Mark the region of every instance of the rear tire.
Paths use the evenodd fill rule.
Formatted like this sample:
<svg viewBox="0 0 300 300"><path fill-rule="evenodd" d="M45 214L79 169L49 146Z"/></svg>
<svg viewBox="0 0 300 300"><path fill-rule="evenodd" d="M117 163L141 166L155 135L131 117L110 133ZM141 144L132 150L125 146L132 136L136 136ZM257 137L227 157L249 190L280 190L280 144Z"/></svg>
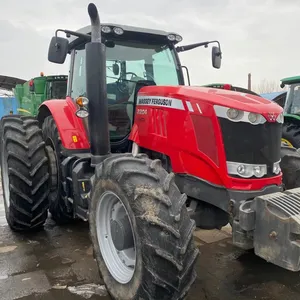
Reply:
<svg viewBox="0 0 300 300"><path fill-rule="evenodd" d="M281 149L281 160L280 165L283 175L282 180L284 187L284 189L290 189L298 187L300 187L300 155L297 149L286 146L282 146Z"/></svg>
<svg viewBox="0 0 300 300"><path fill-rule="evenodd" d="M290 123L286 122L288 123L284 123L282 129L282 141L288 143L290 147L299 148L300 148L300 125L294 123Z"/></svg>
<svg viewBox="0 0 300 300"><path fill-rule="evenodd" d="M62 225L73 221L73 212L71 207L67 206L63 197L63 190L61 178L61 163L64 158L62 154L62 146L61 141L57 127L52 115L45 118L42 126L43 138L45 142L47 147L51 147L53 151L49 151L51 154L51 158L54 154L54 156L50 163L57 165L50 169L57 171L56 174L51 174L52 182L56 181L56 186L52 186L51 190L48 197L49 201L49 210L52 216L52 219L57 223ZM57 177L55 181L55 176Z"/></svg>
<svg viewBox="0 0 300 300"><path fill-rule="evenodd" d="M90 226L90 233L94 248L95 255L101 275L111 296L117 300L130 300L137 299L152 300L157 299L164 300L168 299L177 300L184 298L196 278L195 266L199 251L194 245L193 234L195 223L189 216L185 205L186 195L180 192L174 181L174 173L168 174L163 168L159 160L151 160L140 154L136 158L129 154L115 155L108 158L96 168L96 174L92 179L92 189L89 218ZM99 207L107 193L112 193L118 197L128 213L135 242L135 261L133 275L124 283L119 282L111 271L112 259L106 264L105 259L108 252L99 250L105 246L105 240L101 236L101 228L97 224ZM109 238L109 233L104 238Z"/></svg>
<svg viewBox="0 0 300 300"><path fill-rule="evenodd" d="M47 218L48 208L49 179L48 166L48 159L46 155L41 129L38 126L38 121L33 117L28 117L15 115L5 116L1 121L2 136L1 147L1 168L3 195L7 222L12 229L16 231L27 231L39 229L43 226Z"/></svg>

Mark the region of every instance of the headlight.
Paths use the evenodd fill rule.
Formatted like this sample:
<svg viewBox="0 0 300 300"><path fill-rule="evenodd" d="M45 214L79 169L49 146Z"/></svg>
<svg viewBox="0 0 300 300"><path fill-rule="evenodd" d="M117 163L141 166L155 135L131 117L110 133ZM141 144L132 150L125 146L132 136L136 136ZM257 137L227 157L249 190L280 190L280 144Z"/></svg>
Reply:
<svg viewBox="0 0 300 300"><path fill-rule="evenodd" d="M259 178L264 176L267 172L267 170L266 166L261 166L257 165L259 166L253 166L253 170L254 176Z"/></svg>
<svg viewBox="0 0 300 300"><path fill-rule="evenodd" d="M176 35L176 40L177 42L181 42L183 39L180 35Z"/></svg>
<svg viewBox="0 0 300 300"><path fill-rule="evenodd" d="M247 164L235 162L227 162L227 166L228 174L233 175L237 175L244 178L249 178L254 176L255 177L260 178L266 175L267 173L267 165Z"/></svg>
<svg viewBox="0 0 300 300"><path fill-rule="evenodd" d="M170 34L167 36L168 40L173 41L174 41L176 40L176 36L174 34Z"/></svg>
<svg viewBox="0 0 300 300"><path fill-rule="evenodd" d="M248 115L248 119L251 123L256 124L254 123L259 123L260 121L261 115L254 113L249 113Z"/></svg>
<svg viewBox="0 0 300 300"><path fill-rule="evenodd" d="M101 29L103 33L110 33L111 32L111 28L108 26L103 26Z"/></svg>
<svg viewBox="0 0 300 300"><path fill-rule="evenodd" d="M118 27L114 27L113 32L114 30L114 33L118 35L122 35L124 32L124 30L122 28Z"/></svg>
<svg viewBox="0 0 300 300"><path fill-rule="evenodd" d="M231 108L227 110L227 114L228 118L233 120L238 119L240 119L242 117L243 113L243 112L236 109Z"/></svg>
<svg viewBox="0 0 300 300"><path fill-rule="evenodd" d="M78 110L77 110L75 114L76 114L77 117L81 118L85 118L89 116L89 113L86 109L82 108Z"/></svg>
<svg viewBox="0 0 300 300"><path fill-rule="evenodd" d="M273 164L273 173L275 173L277 175L281 172L280 161L276 162Z"/></svg>
<svg viewBox="0 0 300 300"><path fill-rule="evenodd" d="M280 114L279 114L276 120L278 123L284 123L284 114L282 113Z"/></svg>

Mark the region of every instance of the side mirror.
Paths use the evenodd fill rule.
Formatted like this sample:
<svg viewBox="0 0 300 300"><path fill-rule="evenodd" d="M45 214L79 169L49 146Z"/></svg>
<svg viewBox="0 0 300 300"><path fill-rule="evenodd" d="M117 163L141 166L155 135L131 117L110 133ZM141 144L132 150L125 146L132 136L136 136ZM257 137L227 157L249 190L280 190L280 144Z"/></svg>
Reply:
<svg viewBox="0 0 300 300"><path fill-rule="evenodd" d="M212 49L212 63L213 67L219 69L221 66L221 52L219 47L215 46L213 46Z"/></svg>
<svg viewBox="0 0 300 300"><path fill-rule="evenodd" d="M282 82L280 85L281 88L284 88L285 86L284 82L283 84Z"/></svg>
<svg viewBox="0 0 300 300"><path fill-rule="evenodd" d="M120 71L119 65L116 63L114 63L112 67L113 72L115 76L118 76Z"/></svg>
<svg viewBox="0 0 300 300"><path fill-rule="evenodd" d="M29 82L29 90L30 92L34 92L35 88L34 84L34 80L32 78Z"/></svg>
<svg viewBox="0 0 300 300"><path fill-rule="evenodd" d="M60 37L54 37L56 36L52 37L49 47L48 54L48 59L49 61L54 63L63 64L65 61L68 51L68 47L69 43L68 39Z"/></svg>

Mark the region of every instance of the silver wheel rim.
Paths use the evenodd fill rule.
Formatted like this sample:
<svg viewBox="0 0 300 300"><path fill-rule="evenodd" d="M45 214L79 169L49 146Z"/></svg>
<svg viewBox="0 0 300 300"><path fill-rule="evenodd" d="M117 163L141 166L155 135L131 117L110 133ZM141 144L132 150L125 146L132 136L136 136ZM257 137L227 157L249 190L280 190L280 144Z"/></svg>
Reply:
<svg viewBox="0 0 300 300"><path fill-rule="evenodd" d="M132 248L121 251L117 250L114 244L111 233L111 219L116 220L123 218L126 214L129 219L132 234L133 233L131 221L128 213L120 198L114 193L109 191L102 194L97 204L96 215L96 229L98 242L103 259L110 273L116 281L122 284L128 283L132 278L135 270L136 256L135 240Z"/></svg>
<svg viewBox="0 0 300 300"><path fill-rule="evenodd" d="M10 206L10 196L9 185L8 166L8 161L7 163L8 158L6 157L5 156L5 150L4 141L2 140L1 154L2 166L2 178L3 188L2 186L4 197L5 205L7 208L7 210Z"/></svg>

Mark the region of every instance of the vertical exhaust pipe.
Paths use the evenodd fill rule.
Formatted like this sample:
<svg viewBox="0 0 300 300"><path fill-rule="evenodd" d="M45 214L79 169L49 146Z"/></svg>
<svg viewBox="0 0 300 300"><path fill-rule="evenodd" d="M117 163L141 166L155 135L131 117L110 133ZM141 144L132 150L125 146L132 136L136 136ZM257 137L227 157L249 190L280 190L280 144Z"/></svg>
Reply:
<svg viewBox="0 0 300 300"><path fill-rule="evenodd" d="M86 53L86 85L87 97L89 100L88 106L89 112L88 123L89 121L89 130L92 160L92 164L95 164L110 153L110 141L108 125L108 108L107 99L106 76L106 49L101 40L101 27L100 20L97 8L92 2L88 6L88 11L91 22L91 42L87 43L85 47Z"/></svg>

